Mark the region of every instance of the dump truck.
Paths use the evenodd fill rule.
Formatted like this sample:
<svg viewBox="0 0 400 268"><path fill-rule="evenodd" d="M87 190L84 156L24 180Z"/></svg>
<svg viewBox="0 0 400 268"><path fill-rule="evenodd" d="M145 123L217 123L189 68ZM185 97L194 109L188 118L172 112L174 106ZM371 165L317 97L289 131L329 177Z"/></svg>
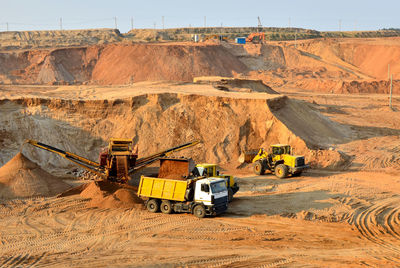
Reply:
<svg viewBox="0 0 400 268"><path fill-rule="evenodd" d="M291 146L287 144L275 144L270 146L270 148L268 152L263 149L264 148L259 149L257 154L252 158L253 168L254 173L258 175L263 175L267 169L268 170L275 174L279 178L285 178L290 174L293 176L300 176L304 170L305 170L311 167L309 165L305 164L305 160L304 156L298 155L294 155Z"/></svg>
<svg viewBox="0 0 400 268"><path fill-rule="evenodd" d="M230 203L233 199L234 194L238 193L239 187L233 176L231 175L224 174L220 174L218 170L217 169L217 165L215 164L201 163L203 164L197 164L195 168L196 168L196 172L199 176L208 177L221 178L225 179L228 192L228 200Z"/></svg>
<svg viewBox="0 0 400 268"><path fill-rule="evenodd" d="M193 146L199 143L199 141L194 141L177 146L143 158L139 158L131 139L122 139L110 138L108 147L101 151L99 157L99 163L70 152L33 140L26 140L25 143L44 150L54 153L95 174L105 179L116 182L125 183L130 179L130 174L156 161L173 153Z"/></svg>
<svg viewBox="0 0 400 268"><path fill-rule="evenodd" d="M161 210L162 213L169 214L173 212L179 212L191 213L199 218L203 218L207 215L215 216L226 211L228 207L228 195L225 180L220 178L198 178L186 180L174 180L162 178L158 178L141 176L140 183L138 189L138 196L147 199L145 203L147 210L154 213Z"/></svg>

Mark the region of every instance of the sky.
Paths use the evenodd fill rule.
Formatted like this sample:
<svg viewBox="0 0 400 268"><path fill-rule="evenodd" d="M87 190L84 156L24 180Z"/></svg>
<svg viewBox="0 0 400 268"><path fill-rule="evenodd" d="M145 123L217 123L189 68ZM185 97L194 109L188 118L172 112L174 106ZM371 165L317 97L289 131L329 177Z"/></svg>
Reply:
<svg viewBox="0 0 400 268"><path fill-rule="evenodd" d="M187 0L153 0L131 1L111 0L0 0L0 31L39 30L72 29L103 28L118 28L123 34L131 29L133 21L133 28L153 28L204 27L225 27L254 26L258 25L257 17L259 16L264 27L295 27L311 29L322 31L333 31L376 30L386 28L400 28L400 0L394 0L303 0L276 0L272 1L238 0L199 0L195 1Z"/></svg>

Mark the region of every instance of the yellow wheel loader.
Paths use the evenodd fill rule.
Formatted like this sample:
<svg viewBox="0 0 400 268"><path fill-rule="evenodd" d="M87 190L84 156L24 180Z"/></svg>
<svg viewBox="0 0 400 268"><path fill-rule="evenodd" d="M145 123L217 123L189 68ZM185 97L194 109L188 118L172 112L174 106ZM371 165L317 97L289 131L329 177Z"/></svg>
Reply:
<svg viewBox="0 0 400 268"><path fill-rule="evenodd" d="M302 172L306 169L310 168L310 166L305 164L305 160L304 156L297 155L293 155L292 149L290 145L282 144L271 145L269 152L267 152L261 148L252 160L254 173L258 175L263 175L267 169L268 170L275 174L279 178L284 178L291 174L293 176L300 176Z"/></svg>

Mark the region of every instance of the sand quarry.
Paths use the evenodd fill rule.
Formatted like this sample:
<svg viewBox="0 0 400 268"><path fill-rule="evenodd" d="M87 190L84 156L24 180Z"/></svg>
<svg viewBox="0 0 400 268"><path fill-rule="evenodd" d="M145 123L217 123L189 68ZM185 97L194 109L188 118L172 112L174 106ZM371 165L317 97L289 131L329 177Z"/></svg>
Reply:
<svg viewBox="0 0 400 268"><path fill-rule="evenodd" d="M400 111L400 86L400 38L364 39L332 39L280 42L240 45L213 42L197 43L126 43L94 44L80 40L75 42L70 32L62 48L15 47L0 52L0 267L45 267L50 266L77 267L132 266L149 267L400 267ZM192 215L151 213L143 208L143 202L136 194L139 173L125 186L78 176L80 169L57 155L23 144L25 139L34 139L97 161L99 152L111 137L133 138L142 157L197 138L203 144L178 153L197 162L218 163L223 172L233 174L237 179L240 189L226 213L218 217L198 219ZM270 174L254 176L251 166L238 162L244 151L268 146L274 143L287 143L293 146L297 154L303 154L312 168L299 177L279 179ZM394 76L393 110L388 107L388 63ZM143 171L152 173L158 169L154 166Z"/></svg>

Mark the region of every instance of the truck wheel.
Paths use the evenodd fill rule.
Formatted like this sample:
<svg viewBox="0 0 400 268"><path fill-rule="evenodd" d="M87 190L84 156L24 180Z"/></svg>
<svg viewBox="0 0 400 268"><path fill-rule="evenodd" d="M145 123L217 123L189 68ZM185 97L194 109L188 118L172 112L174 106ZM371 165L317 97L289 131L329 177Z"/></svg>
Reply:
<svg viewBox="0 0 400 268"><path fill-rule="evenodd" d="M275 175L279 178L285 178L288 174L288 170L287 166L283 164L279 164L275 169Z"/></svg>
<svg viewBox="0 0 400 268"><path fill-rule="evenodd" d="M229 187L228 190L228 202L231 202L233 199L233 192L232 188Z"/></svg>
<svg viewBox="0 0 400 268"><path fill-rule="evenodd" d="M256 175L262 175L264 174L265 170L261 161L256 161L253 166L253 170Z"/></svg>
<svg viewBox="0 0 400 268"><path fill-rule="evenodd" d="M159 211L159 204L158 200L154 199L152 199L148 201L146 206L148 210L149 211L153 213L155 213Z"/></svg>
<svg viewBox="0 0 400 268"><path fill-rule="evenodd" d="M206 211L204 206L202 205L198 205L194 207L193 213L196 217L200 218L204 218L206 214Z"/></svg>
<svg viewBox="0 0 400 268"><path fill-rule="evenodd" d="M165 214L171 214L172 212L172 205L170 201L168 200L163 200L161 203L160 209L161 207L161 212Z"/></svg>

